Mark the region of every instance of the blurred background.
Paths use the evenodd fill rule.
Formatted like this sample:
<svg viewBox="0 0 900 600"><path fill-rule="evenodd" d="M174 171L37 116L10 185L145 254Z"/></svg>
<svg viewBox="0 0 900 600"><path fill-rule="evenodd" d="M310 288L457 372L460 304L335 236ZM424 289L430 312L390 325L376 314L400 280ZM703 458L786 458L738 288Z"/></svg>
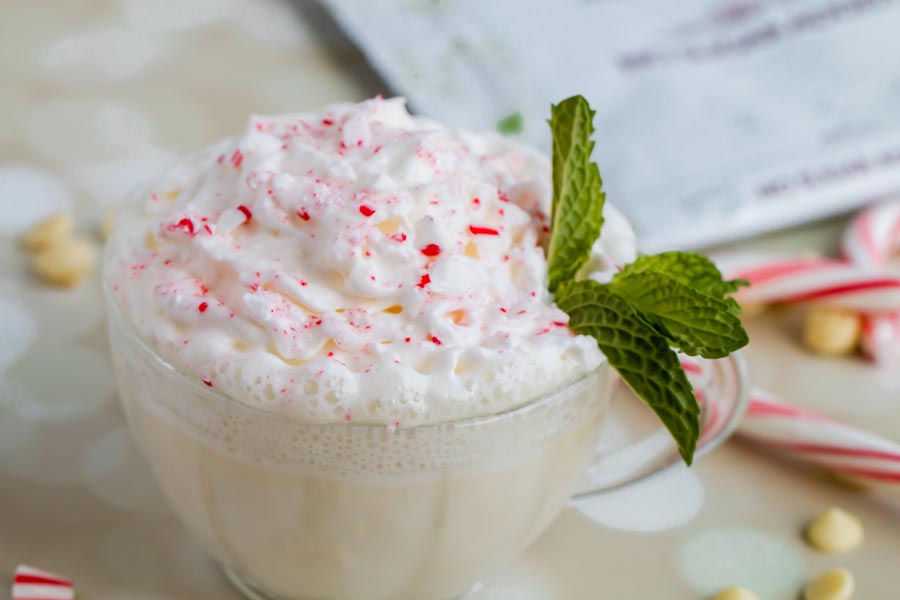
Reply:
<svg viewBox="0 0 900 600"><path fill-rule="evenodd" d="M714 248L717 256L835 255L850 212L892 196L900 186L900 70L892 53L900 26L900 2L892 0L683 0L679 2L592 0L545 2L453 0L1 0L0 5L0 584L6 587L17 564L27 562L74 578L80 598L95 600L221 599L238 597L171 515L131 440L115 397L106 347L102 301L96 273L72 290L49 288L33 276L18 240L29 227L55 212L72 213L78 234L100 249L102 218L141 180L151 177L180 155L242 130L249 113L296 112L383 94L405 94L413 111L473 129L493 129L546 148L549 104L581 92L597 107L597 155L611 200L630 215L648 251L672 246ZM900 586L895 564L900 552L900 493L871 494L761 452L759 445L734 440L698 463L619 494L573 505L526 555L469 594L473 600L545 600L593 598L706 598L725 585L744 582L764 600L794 597L804 581L827 568L847 565L856 575L860 597L889 600ZM753 382L800 406L840 419L894 449L900 440L900 376L895 364L879 365L856 354L823 359L802 343L808 308L772 310L747 320L753 341L747 351ZM798 535L805 520L834 503L852 509L866 524L864 549L840 559L813 553Z"/></svg>

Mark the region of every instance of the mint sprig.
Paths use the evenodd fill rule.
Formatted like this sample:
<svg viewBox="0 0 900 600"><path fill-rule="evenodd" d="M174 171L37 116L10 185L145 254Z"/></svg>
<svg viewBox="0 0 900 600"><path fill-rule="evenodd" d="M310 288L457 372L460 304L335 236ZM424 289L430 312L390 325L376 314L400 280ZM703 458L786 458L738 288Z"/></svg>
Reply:
<svg viewBox="0 0 900 600"><path fill-rule="evenodd" d="M593 336L610 363L635 392L646 401L678 442L681 455L687 464L691 464L699 433L699 407L677 356L669 347L669 341L646 324L645 319L629 302L610 287L590 280L569 282L560 287L556 295L557 305L570 316L569 326L575 333Z"/></svg>
<svg viewBox="0 0 900 600"><path fill-rule="evenodd" d="M558 306L570 316L569 327L576 333L593 336L611 364L636 393L651 407L676 441L685 463L691 464L700 432L699 407L675 350L708 358L722 358L747 344L748 337L739 320L740 307L730 295L746 282L725 280L710 259L693 253L671 252L641 257L625 267L608 283L602 284L592 280L576 281L577 274L601 233L604 196L598 166L591 161L594 112L584 98L576 95L552 107L550 125L553 135L553 204L548 255L548 285Z"/></svg>
<svg viewBox="0 0 900 600"><path fill-rule="evenodd" d="M724 280L720 271L710 259L700 254L674 251L669 251L654 255L645 255L640 257L634 262L625 266L619 276L627 276L628 274L649 271L661 272L693 288L702 293L719 298L723 298L734 315L741 314L741 308L735 299L726 296L737 292L740 287L750 285L746 280Z"/></svg>
<svg viewBox="0 0 900 600"><path fill-rule="evenodd" d="M589 258L592 245L599 236L603 221L603 207L605 198L598 166L590 160L594 145L591 136L593 132L593 117L595 113L582 96L575 96L551 107L550 127L553 132L552 169L553 189L553 200L551 218L551 236L548 248L549 291L555 292L559 284L574 278L579 269Z"/></svg>
<svg viewBox="0 0 900 600"><path fill-rule="evenodd" d="M645 321L672 344L686 354L708 358L722 358L749 341L738 317L732 312L732 308L722 297L704 293L697 288L683 283L663 272L653 271L619 274L610 286L640 312Z"/></svg>

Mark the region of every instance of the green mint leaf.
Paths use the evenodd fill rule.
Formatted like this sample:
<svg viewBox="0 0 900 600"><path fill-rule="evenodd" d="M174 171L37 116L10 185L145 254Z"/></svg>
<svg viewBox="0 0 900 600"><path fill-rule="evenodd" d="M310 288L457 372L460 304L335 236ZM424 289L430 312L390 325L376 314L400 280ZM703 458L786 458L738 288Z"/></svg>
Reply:
<svg viewBox="0 0 900 600"><path fill-rule="evenodd" d="M593 336L611 364L636 393L644 400L657 415L676 441L684 461L690 466L700 432L700 409L677 355L669 346L668 340L649 326L626 299L618 294L611 286L603 285L591 280L567 282L556 292L556 304L570 316L569 326L575 333Z"/></svg>
<svg viewBox="0 0 900 600"><path fill-rule="evenodd" d="M524 120L522 114L517 111L501 119L496 124L496 129L500 134L507 135L514 135L522 132L524 127Z"/></svg>
<svg viewBox="0 0 900 600"><path fill-rule="evenodd" d="M705 358L722 358L748 344L748 337L741 322L724 299L703 292L663 272L647 270L642 272L621 272L610 285L615 292L627 300L640 316L672 345L689 355L699 355Z"/></svg>
<svg viewBox="0 0 900 600"><path fill-rule="evenodd" d="M553 199L551 219L551 235L548 248L548 261L549 289L552 293L562 283L573 279L581 266L588 260L593 243L599 237L603 222L603 207L605 198L598 166L590 160L594 145L591 140L594 112L582 96L573 96L552 107L549 123L552 131Z"/></svg>
<svg viewBox="0 0 900 600"><path fill-rule="evenodd" d="M740 314L741 309L738 303L732 298L726 297L736 292L741 287L749 284L744 280L724 280L720 271L710 259L700 254L675 251L670 251L654 255L639 257L635 262L628 265L618 274L616 278L628 276L633 273L652 271L663 273L685 285L712 297L724 299L733 315Z"/></svg>

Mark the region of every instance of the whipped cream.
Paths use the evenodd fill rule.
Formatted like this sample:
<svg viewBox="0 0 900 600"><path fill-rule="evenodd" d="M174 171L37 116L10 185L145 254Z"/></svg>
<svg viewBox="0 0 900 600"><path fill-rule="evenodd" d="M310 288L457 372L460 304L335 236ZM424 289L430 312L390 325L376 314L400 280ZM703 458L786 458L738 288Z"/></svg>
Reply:
<svg viewBox="0 0 900 600"><path fill-rule="evenodd" d="M362 422L404 427L497 412L528 401L595 369L604 360L593 338L573 335L548 291L544 249L552 191L549 159L535 150L499 135L452 129L407 113L402 99L376 100L332 106L319 113L252 117L244 136L219 143L177 164L119 214L106 250L104 278L120 308L141 334L167 361L239 401L313 422ZM625 219L607 202L603 234L594 247L588 275L601 280L635 257L635 236Z"/></svg>

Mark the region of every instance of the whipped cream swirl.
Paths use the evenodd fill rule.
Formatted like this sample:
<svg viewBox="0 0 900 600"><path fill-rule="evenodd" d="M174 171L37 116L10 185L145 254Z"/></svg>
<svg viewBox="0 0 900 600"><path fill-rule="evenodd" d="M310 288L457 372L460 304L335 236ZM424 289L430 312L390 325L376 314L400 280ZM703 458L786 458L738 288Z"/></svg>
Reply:
<svg viewBox="0 0 900 600"><path fill-rule="evenodd" d="M592 338L573 335L547 289L546 239L551 192L550 161L535 150L502 136L451 129L407 113L402 99L375 99L356 104L335 105L319 113L252 117L243 136L221 142L177 164L119 214L106 253L104 277L124 315L164 358L236 400L314 422L361 422L403 427L497 412L528 401L596 368L604 360ZM601 280L636 255L633 231L621 215L607 203L605 228L588 267Z"/></svg>

